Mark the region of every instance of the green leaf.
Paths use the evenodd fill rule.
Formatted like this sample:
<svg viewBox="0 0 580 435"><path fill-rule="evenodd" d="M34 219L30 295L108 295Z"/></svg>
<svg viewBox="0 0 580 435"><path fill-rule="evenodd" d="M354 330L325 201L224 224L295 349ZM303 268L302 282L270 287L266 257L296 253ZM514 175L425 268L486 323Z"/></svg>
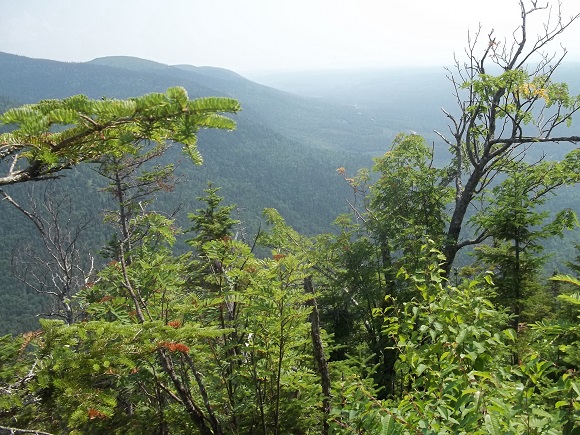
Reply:
<svg viewBox="0 0 580 435"><path fill-rule="evenodd" d="M484 418L484 424L488 432L492 435L502 435L502 433L500 425L498 418L494 415L486 414Z"/></svg>
<svg viewBox="0 0 580 435"><path fill-rule="evenodd" d="M418 376L421 376L423 373L428 367L428 366L422 363L418 365L416 369L416 372Z"/></svg>
<svg viewBox="0 0 580 435"><path fill-rule="evenodd" d="M380 419L381 421L381 430L380 435L398 435L403 433L404 428L401 424L396 421L394 417L389 414L385 415L381 415Z"/></svg>
<svg viewBox="0 0 580 435"><path fill-rule="evenodd" d="M515 342L517 338L517 336L514 330L512 329L505 329L507 330L503 330L502 332L506 338L508 338L510 341Z"/></svg>

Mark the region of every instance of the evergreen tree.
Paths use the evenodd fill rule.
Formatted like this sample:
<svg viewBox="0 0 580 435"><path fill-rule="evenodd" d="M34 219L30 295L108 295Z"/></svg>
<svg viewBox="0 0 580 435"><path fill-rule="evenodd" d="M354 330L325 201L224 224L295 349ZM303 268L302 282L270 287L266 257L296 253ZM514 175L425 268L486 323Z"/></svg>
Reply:
<svg viewBox="0 0 580 435"><path fill-rule="evenodd" d="M508 178L493 188L493 199L472 220L478 227L482 234L489 234L492 239L492 245L482 245L476 249L476 255L489 268L495 271L495 282L497 286L498 302L502 305L509 307L514 316L513 327L517 332L521 321L529 322L542 319L532 316L550 314L551 300L544 287L538 284L546 258L542 253L544 249L542 243L547 237L562 236L565 229L573 229L578 220L573 210L563 210L556 215L551 222L545 223L550 216L550 211L537 211L537 208L544 204L547 196L562 180L557 180L559 174L567 173L560 163L534 165L519 163L514 165L508 173ZM543 305L544 309L539 312L536 310ZM544 297L537 300L542 292ZM535 307L530 303L535 300Z"/></svg>
<svg viewBox="0 0 580 435"><path fill-rule="evenodd" d="M154 93L125 100L106 99L100 100L91 100L81 94L61 100L44 100L38 103L10 109L0 116L0 123L16 126L15 130L0 135L0 162L11 160L4 175L0 176L0 185L10 184L45 178L85 161L93 161L105 156L118 156L130 153L134 147L144 141L154 141L160 144L176 142L183 144L183 149L197 164L202 160L196 148L196 132L201 128L217 128L232 129L236 125L232 120L219 114L225 112L237 112L241 108L234 99L212 97L190 100L184 88L169 88L166 93Z"/></svg>

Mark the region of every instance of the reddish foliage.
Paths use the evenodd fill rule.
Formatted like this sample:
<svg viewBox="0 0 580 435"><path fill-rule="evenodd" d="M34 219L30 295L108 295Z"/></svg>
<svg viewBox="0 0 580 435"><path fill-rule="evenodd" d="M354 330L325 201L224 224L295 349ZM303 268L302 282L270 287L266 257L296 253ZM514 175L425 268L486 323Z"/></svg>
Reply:
<svg viewBox="0 0 580 435"><path fill-rule="evenodd" d="M182 322L179 320L176 320L166 323L170 326L176 329L182 326Z"/></svg>
<svg viewBox="0 0 580 435"><path fill-rule="evenodd" d="M169 342L160 342L158 346L158 347L162 347L169 350L169 351L174 352L189 353L190 350L189 347L181 343Z"/></svg>
<svg viewBox="0 0 580 435"><path fill-rule="evenodd" d="M105 414L100 411L93 408L90 408L88 411L89 419L91 420L98 419L102 419L107 418L106 414Z"/></svg>

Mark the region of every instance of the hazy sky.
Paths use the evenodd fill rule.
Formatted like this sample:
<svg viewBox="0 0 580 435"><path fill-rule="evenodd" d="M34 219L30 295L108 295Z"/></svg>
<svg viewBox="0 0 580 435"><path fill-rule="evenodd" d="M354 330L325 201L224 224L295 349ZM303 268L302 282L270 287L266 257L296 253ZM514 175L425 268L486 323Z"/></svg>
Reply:
<svg viewBox="0 0 580 435"><path fill-rule="evenodd" d="M468 29L476 30L480 22L486 32L493 27L498 35L509 36L519 22L518 0L92 0L0 0L0 51L33 57L67 61L85 61L109 55L129 55L171 64L207 65L227 68L239 72L266 70L291 70L422 65L451 65L454 52L462 53ZM559 39L569 50L569 59L580 60L580 19ZM578 0L563 0L565 17L580 10ZM532 23L536 30L540 23Z"/></svg>

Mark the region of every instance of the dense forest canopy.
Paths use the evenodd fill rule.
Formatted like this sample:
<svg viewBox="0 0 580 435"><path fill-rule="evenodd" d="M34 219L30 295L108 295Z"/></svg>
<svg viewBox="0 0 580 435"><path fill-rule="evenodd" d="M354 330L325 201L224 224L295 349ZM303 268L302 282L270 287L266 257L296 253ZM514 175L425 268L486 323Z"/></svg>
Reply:
<svg viewBox="0 0 580 435"><path fill-rule="evenodd" d="M547 199L562 188L574 189L580 181L580 154L572 118L580 109L580 98L554 77L566 54L547 51L580 16L564 17L559 3L548 7L531 0L519 0L521 14L506 39L480 29L470 34L465 53L447 73L454 108L443 108L449 127L434 133L448 147L445 164L438 164L435 147L415 131L396 134L389 150L357 173L338 164L334 176L343 181L347 211L335 217L335 231L307 235L290 226L281 211L265 207L260 225L251 234L233 205L225 204L220 185L209 182L182 222L158 205L180 183L172 150L179 145L194 164L202 164L202 142L211 136L234 135L240 103L230 96L191 98L185 87L173 86L137 97L83 96L46 99L6 110L0 118L7 127L0 136L1 203L28 225L29 237L38 243L11 256L18 280L42 297L40 328L0 338L0 431L8 433L198 433L204 435L248 433L497 434L571 434L580 433L580 248L565 261L570 275L556 274L545 280L546 246L580 225L574 209L545 210ZM74 173L84 182L75 186L102 208L108 237L96 250L88 249L83 237L93 224L58 187ZM188 70L114 58L95 62L104 69L120 61L128 69L146 69L155 82L168 67L175 79ZM572 144L556 159L530 151L547 144ZM239 84L240 77L203 70L199 75ZM529 18L541 16L546 24L538 35L529 35ZM28 197L11 188L20 185L49 185ZM265 127L240 118L240 135ZM289 99L283 104L297 109L307 101ZM470 261L459 264L457 257L471 248ZM309 146L330 157L314 137ZM279 124L270 134L284 135L287 130Z"/></svg>

